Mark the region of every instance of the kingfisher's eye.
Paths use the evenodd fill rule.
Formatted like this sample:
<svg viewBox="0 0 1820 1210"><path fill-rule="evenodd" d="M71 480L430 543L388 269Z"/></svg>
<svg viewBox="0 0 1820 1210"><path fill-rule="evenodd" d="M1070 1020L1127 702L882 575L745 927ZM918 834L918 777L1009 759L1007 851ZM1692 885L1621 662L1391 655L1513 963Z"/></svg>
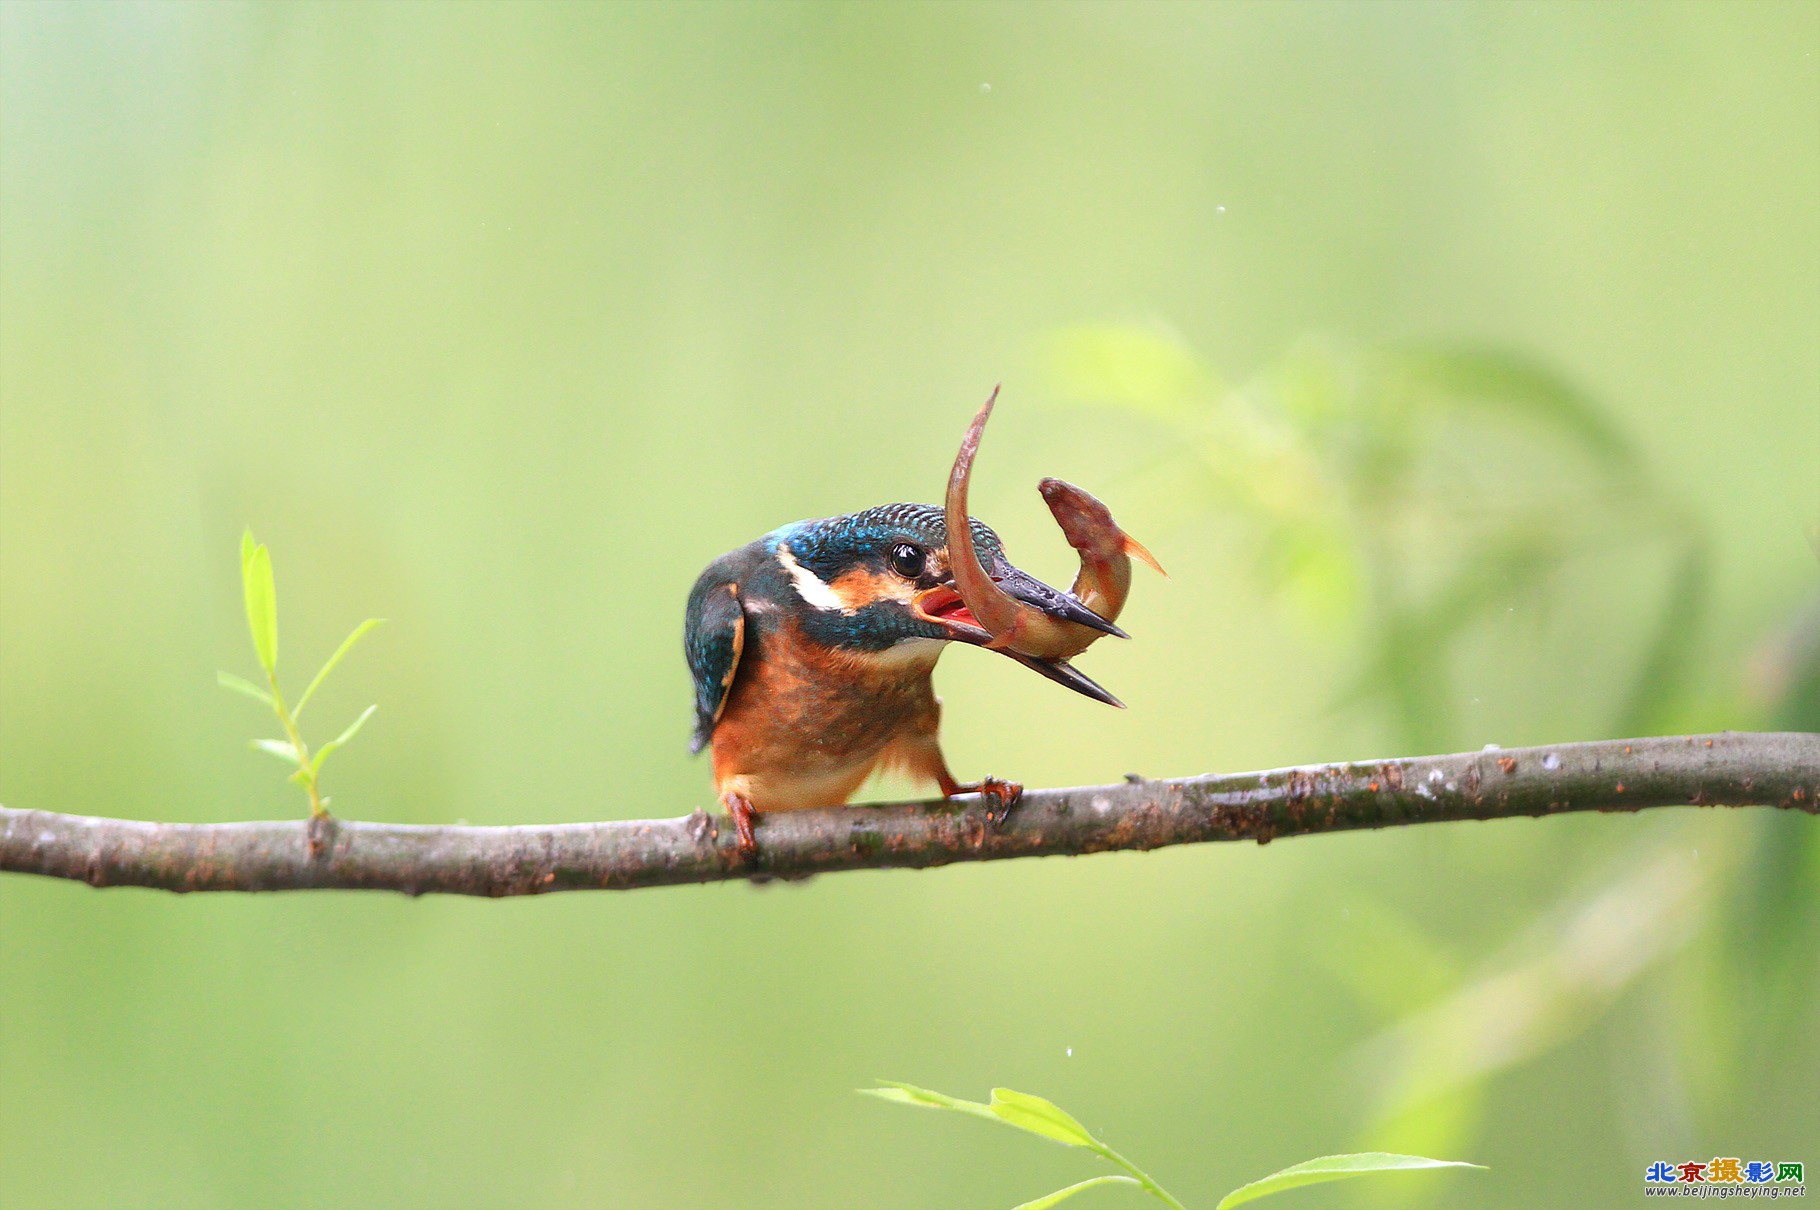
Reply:
<svg viewBox="0 0 1820 1210"><path fill-rule="evenodd" d="M924 572L926 561L926 553L921 547L908 543L899 543L893 546L889 554L889 565L894 572L906 579L914 580Z"/></svg>

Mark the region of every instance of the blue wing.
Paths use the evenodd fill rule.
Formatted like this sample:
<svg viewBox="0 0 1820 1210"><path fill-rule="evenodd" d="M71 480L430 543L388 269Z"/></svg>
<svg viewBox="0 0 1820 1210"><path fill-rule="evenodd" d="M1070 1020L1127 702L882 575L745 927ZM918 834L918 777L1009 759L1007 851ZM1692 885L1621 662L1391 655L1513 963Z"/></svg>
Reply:
<svg viewBox="0 0 1820 1210"><path fill-rule="evenodd" d="M690 593L685 618L685 652L694 684L697 719L690 752L697 753L708 743L732 686L744 646L746 623L737 583L717 573L718 566L711 566L700 578Z"/></svg>

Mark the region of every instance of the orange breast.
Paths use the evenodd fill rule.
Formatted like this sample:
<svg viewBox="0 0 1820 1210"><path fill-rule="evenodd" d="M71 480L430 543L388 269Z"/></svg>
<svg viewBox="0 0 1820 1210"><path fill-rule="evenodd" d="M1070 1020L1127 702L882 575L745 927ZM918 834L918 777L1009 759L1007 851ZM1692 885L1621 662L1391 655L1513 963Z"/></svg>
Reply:
<svg viewBox="0 0 1820 1210"><path fill-rule="evenodd" d="M759 812L839 805L852 796L894 741L924 733L933 734L940 716L930 677L940 646L908 654L831 653L805 643L794 622L786 622L743 653L726 705L711 740L716 788L722 793L741 793Z"/></svg>

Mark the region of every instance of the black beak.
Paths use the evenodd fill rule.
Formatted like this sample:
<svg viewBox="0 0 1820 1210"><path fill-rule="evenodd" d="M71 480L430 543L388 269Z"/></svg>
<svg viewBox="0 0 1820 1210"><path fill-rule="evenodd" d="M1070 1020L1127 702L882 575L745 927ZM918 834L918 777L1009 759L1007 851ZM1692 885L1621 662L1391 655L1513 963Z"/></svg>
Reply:
<svg viewBox="0 0 1820 1210"><path fill-rule="evenodd" d="M1028 668L1053 681L1092 699L1122 709L1125 704L1090 678L1081 673L1065 660L1050 661L1027 656L1014 651L1007 650L1003 652Z"/></svg>
<svg viewBox="0 0 1820 1210"><path fill-rule="evenodd" d="M1007 594L1051 617L1080 624L1099 632L1123 638L1128 637L1120 628L1089 610L1071 594L1048 586L1000 559L992 571L992 579ZM967 609L950 580L918 594L912 608L918 617L941 624L951 639L983 646L992 638ZM1124 709L1120 700L1064 660L1047 659L1000 647L999 652L1053 681L1094 700Z"/></svg>
<svg viewBox="0 0 1820 1210"><path fill-rule="evenodd" d="M1115 637L1128 638L1126 632L1088 609L1072 594L1052 587L1001 560L993 572L992 579L1008 594L1057 619L1075 623Z"/></svg>
<svg viewBox="0 0 1820 1210"><path fill-rule="evenodd" d="M993 579L1008 594L1052 617L1080 624L1094 630L1120 638L1129 637L1120 628L1089 610L1073 595L1045 584L1001 559L994 570ZM1042 659L1008 649L1001 649L1003 653L1042 676L1094 700L1122 709L1124 704L1108 691L1064 660Z"/></svg>

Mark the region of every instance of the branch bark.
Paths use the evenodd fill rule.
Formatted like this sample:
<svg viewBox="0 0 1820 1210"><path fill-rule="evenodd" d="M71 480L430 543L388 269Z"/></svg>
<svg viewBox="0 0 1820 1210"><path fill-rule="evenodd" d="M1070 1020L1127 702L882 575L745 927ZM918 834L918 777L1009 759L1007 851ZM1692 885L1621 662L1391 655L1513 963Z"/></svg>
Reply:
<svg viewBox="0 0 1820 1210"><path fill-rule="evenodd" d="M1681 806L1769 806L1820 813L1820 733L1730 733L1607 741L1161 780L1130 779L1120 785L1028 791L1000 830L987 829L978 799L800 811L761 816L757 861L741 860L730 825L702 811L676 819L506 827L399 825L333 820L313 835L306 821L193 824L143 822L0 807L0 870L79 880L97 887L131 885L178 891L357 889L502 897L581 889L617 889L766 876L792 878L851 869L936 866L955 862L1120 850L1212 841L1250 840L1436 822Z"/></svg>

